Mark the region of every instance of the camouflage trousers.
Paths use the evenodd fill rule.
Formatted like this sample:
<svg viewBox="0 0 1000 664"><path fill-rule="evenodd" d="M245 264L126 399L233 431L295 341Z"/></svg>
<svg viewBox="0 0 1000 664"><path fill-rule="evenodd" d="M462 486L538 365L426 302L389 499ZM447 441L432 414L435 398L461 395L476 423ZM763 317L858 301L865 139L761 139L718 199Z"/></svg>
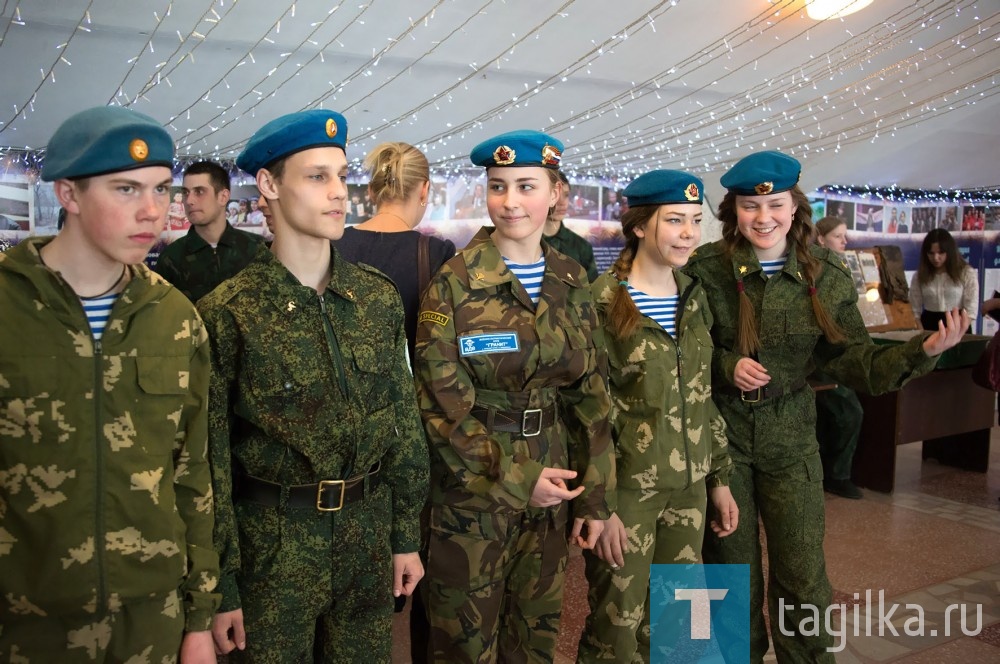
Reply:
<svg viewBox="0 0 1000 664"><path fill-rule="evenodd" d="M82 613L76 615L4 617L0 630L0 661L12 664L60 664L129 662L133 664L160 664L176 662L183 635L185 615L178 592L165 597L121 603L104 616Z"/></svg>
<svg viewBox="0 0 1000 664"><path fill-rule="evenodd" d="M763 608L764 584L758 514L766 533L769 573L767 588L768 612L778 662L802 662L834 664L834 655L825 649L833 645L833 638L821 628L816 636L803 635L798 628L804 619L813 617L812 611L800 607L805 603L817 608L822 616L832 600L832 590L826 574L823 542L825 527L825 504L822 486L822 464L817 452L806 457L757 460L751 465L734 459L730 488L740 511L740 522L736 532L721 539L709 532L706 536L703 552L706 564L750 564L750 640L751 662L761 662L768 648L768 637ZM713 624L713 629L720 631L720 641L725 642L726 624ZM779 597L785 605L784 616L779 616ZM783 619L783 634L778 619Z"/></svg>
<svg viewBox="0 0 1000 664"><path fill-rule="evenodd" d="M864 413L861 403L853 390L840 384L831 389L821 390L816 393L816 402L817 424L816 433L824 468L824 478L837 480L850 479L854 454L858 444Z"/></svg>
<svg viewBox="0 0 1000 664"><path fill-rule="evenodd" d="M391 661L392 571L390 536L392 517L389 490L383 485L363 501L349 503L339 512L320 512L312 508L276 508L245 501L236 502L242 568L237 577L247 636L246 651L233 651L229 662L387 662Z"/></svg>
<svg viewBox="0 0 1000 664"><path fill-rule="evenodd" d="M487 663L551 662L554 657L559 626L568 549L566 530L567 506L563 504L557 508L500 514L473 511L438 505L432 507L428 559L428 613L431 626L431 645L434 661L452 664Z"/></svg>
<svg viewBox="0 0 1000 664"><path fill-rule="evenodd" d="M628 537L628 550L624 555L624 567L613 571L608 564L590 551L584 551L590 611L579 650L578 662L650 662L649 593L651 564L699 563L704 534L707 501L706 486L703 480L683 490L657 493L643 501L643 492L619 489L617 514L625 526Z"/></svg>

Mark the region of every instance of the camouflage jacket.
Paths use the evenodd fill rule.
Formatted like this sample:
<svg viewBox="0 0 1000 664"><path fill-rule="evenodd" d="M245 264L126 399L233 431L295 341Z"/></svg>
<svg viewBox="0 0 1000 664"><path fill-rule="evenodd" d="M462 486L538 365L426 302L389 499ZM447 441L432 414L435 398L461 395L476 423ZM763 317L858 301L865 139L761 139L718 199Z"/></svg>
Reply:
<svg viewBox="0 0 1000 664"><path fill-rule="evenodd" d="M762 346L756 359L770 372L770 385L783 389L800 387L816 368L853 389L873 394L899 389L908 380L932 370L937 359L928 357L922 348L922 333L900 346L875 346L866 330L857 305L857 292L847 267L834 252L814 246L810 249L823 265L815 285L822 304L848 337L844 344L834 345L826 341L815 319L808 290L794 252L789 253L784 269L767 279L751 247L741 247L731 256L727 255L721 240L699 248L684 270L699 279L707 293L713 319L712 336L715 346L712 377L715 402L727 422L731 453L736 459L802 457L815 453L815 399L811 389L803 388L752 405L734 394L719 393L718 386L732 386L736 363L742 356L735 350L739 303L737 279L741 277L756 314ZM809 474L820 476L822 471L818 458L810 460Z"/></svg>
<svg viewBox="0 0 1000 664"><path fill-rule="evenodd" d="M332 280L320 297L314 289L303 285L269 251L261 251L243 271L198 303L212 342L212 377L210 394L209 441L217 510L216 541L222 568L223 611L241 606L234 578L240 567L239 541L233 502L234 467L250 475L284 485L311 484L322 480L350 478L381 461L381 479L392 491L393 520L390 538L393 554L420 550L419 514L427 495L428 461L406 351L402 305L393 283L373 268L354 266L333 252Z"/></svg>
<svg viewBox="0 0 1000 664"><path fill-rule="evenodd" d="M540 300L536 307L504 262L490 235L492 228L482 228L467 247L444 265L425 293L418 319L415 367L418 397L431 450L431 502L482 512L508 512L525 510L543 467L573 468L586 490L573 503L574 516L607 519L606 488L613 488L614 470L608 418L609 400L600 349L594 345L593 333L597 322L584 272L578 264L544 245L545 269ZM483 423L469 413L475 404L515 412L557 404L561 417L537 436L487 431ZM480 334L514 334L516 350L468 354L460 348Z"/></svg>
<svg viewBox="0 0 1000 664"><path fill-rule="evenodd" d="M564 223L560 223L559 231L551 236L543 236L542 240L557 251L577 261L586 271L588 280L592 282L597 279L599 273L596 264L592 247L587 240L569 229Z"/></svg>
<svg viewBox="0 0 1000 664"><path fill-rule="evenodd" d="M102 611L126 601L167 596L180 589L187 630L207 630L220 598L213 592L218 579L218 560L212 546L213 508L209 466L206 456L209 344L200 317L180 293L141 264L131 267L133 276L116 301L101 340L95 343L80 300L59 275L40 263L39 251L51 238L26 240L0 256L0 306L5 324L0 327L0 569L0 625L11 615L50 615Z"/></svg>
<svg viewBox="0 0 1000 664"><path fill-rule="evenodd" d="M677 333L674 338L656 322L644 315L635 332L626 339L618 339L609 331L608 310L615 290L619 288L617 276L609 272L598 278L592 289L608 357L612 431L616 454L617 487L642 492L644 500L660 493L684 489L710 475L710 486L727 485L731 468L724 423L711 398L711 373L712 343L709 331L712 320L703 288L687 276L675 271L680 298L678 306Z"/></svg>
<svg viewBox="0 0 1000 664"><path fill-rule="evenodd" d="M213 290L224 281L234 276L247 265L264 244L263 236L234 228L228 222L216 248L212 248L196 231L193 225L184 236L176 239L164 248L153 269L181 291L193 304Z"/></svg>

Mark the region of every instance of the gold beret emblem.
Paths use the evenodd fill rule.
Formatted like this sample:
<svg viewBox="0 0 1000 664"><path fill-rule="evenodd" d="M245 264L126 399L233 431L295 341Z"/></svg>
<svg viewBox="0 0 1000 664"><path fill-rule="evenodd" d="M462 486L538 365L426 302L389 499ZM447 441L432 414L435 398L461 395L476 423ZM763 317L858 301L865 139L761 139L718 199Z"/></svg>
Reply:
<svg viewBox="0 0 1000 664"><path fill-rule="evenodd" d="M129 145L129 153L132 159L139 162L146 160L149 155L149 149L147 144L143 139L136 138L131 141Z"/></svg>
<svg viewBox="0 0 1000 664"><path fill-rule="evenodd" d="M336 122L333 118L328 118L326 122L325 129L327 136L331 138L335 137L337 133L338 129Z"/></svg>
<svg viewBox="0 0 1000 664"><path fill-rule="evenodd" d="M754 190L758 195L763 195L770 194L773 190L774 187L773 182L764 182L759 184L755 185Z"/></svg>
<svg viewBox="0 0 1000 664"><path fill-rule="evenodd" d="M685 190L684 193L685 196L688 201L695 201L699 199L699 190L697 184L693 183L690 183Z"/></svg>
<svg viewBox="0 0 1000 664"><path fill-rule="evenodd" d="M507 146L500 146L493 152L493 157L495 164L500 166L507 165L514 163L516 156L515 150Z"/></svg>
<svg viewBox="0 0 1000 664"><path fill-rule="evenodd" d="M559 165L561 158L561 151L554 146L545 144L542 149L542 163L546 165Z"/></svg>

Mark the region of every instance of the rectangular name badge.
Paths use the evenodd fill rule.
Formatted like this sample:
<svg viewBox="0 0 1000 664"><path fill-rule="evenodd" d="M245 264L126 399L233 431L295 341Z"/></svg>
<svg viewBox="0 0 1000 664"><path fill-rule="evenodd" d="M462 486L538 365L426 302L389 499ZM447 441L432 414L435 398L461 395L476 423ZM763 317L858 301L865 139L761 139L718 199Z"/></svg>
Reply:
<svg viewBox="0 0 1000 664"><path fill-rule="evenodd" d="M459 338L460 356L469 356L482 354L515 352L519 351L518 335L514 332L500 332L498 333L488 333L463 336Z"/></svg>

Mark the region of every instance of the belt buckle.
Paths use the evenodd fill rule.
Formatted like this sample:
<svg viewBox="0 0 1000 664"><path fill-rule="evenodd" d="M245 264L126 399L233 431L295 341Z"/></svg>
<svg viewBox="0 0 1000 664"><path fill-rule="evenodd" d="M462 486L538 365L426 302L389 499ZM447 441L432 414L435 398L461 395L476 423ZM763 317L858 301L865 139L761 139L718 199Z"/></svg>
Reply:
<svg viewBox="0 0 1000 664"><path fill-rule="evenodd" d="M763 397L762 387L759 387L754 390L750 392L742 391L741 389L741 400L746 403L756 403L761 401ZM746 395L756 391L756 398L751 399L746 397Z"/></svg>
<svg viewBox="0 0 1000 664"><path fill-rule="evenodd" d="M318 484L316 503L317 510L323 512L333 512L341 510L344 504L345 489L346 485L344 480L321 480ZM339 505L335 507L324 507L322 501L324 491L334 485L340 485L340 498Z"/></svg>
<svg viewBox="0 0 1000 664"><path fill-rule="evenodd" d="M538 408L524 410L522 414L522 435L526 437L531 437L539 435L543 427L543 409ZM529 416L537 416L537 425L534 430L529 430L528 423Z"/></svg>

